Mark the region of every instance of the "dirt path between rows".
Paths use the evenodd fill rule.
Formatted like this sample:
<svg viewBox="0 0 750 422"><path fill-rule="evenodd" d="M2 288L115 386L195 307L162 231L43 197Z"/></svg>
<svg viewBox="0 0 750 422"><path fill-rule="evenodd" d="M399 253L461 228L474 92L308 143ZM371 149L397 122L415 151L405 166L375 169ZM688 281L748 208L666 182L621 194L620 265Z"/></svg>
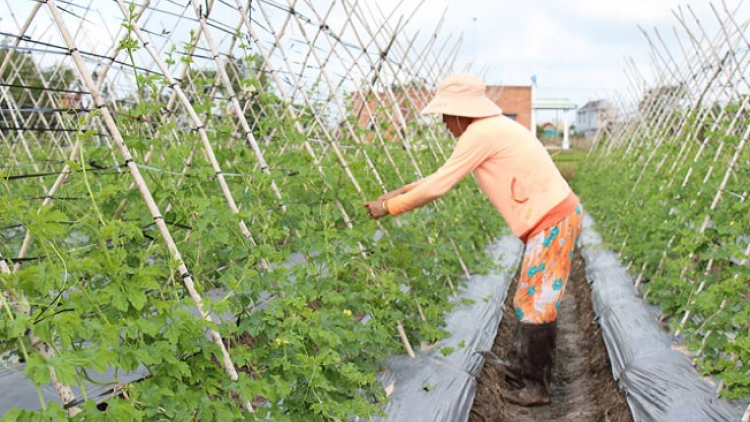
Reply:
<svg viewBox="0 0 750 422"><path fill-rule="evenodd" d="M557 355L552 381L552 404L528 408L505 402L498 392L507 387L501 375L491 366L485 365L480 373L475 401L468 422L633 422L627 403L612 378L609 360L591 304L589 290L585 278L584 262L577 251L565 295L559 307ZM506 345L509 345L517 322L512 304L513 295L518 278L516 276L510 287L503 318L492 351L500 357L506 357Z"/></svg>

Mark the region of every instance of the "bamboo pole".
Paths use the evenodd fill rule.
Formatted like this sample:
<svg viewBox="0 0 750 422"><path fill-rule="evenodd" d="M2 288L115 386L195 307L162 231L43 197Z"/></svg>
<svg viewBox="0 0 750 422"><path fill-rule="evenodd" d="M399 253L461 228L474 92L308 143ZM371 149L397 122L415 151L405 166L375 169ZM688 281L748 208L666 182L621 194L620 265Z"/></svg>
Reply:
<svg viewBox="0 0 750 422"><path fill-rule="evenodd" d="M225 199L229 206L232 213L237 214L239 210L227 183L220 165L217 160L205 128L205 124L200 118L182 89L174 78L164 62L150 44L145 38L137 23L133 23L132 28L138 38L161 71L168 83L176 93L177 98L183 105L188 114L195 125L194 129L198 132L206 154L212 167ZM252 239L252 235L244 220L240 219L239 226L243 236L247 239ZM117 0L117 3L124 16L127 16L127 10L122 0ZM207 38L210 34L204 29L204 33ZM278 193L278 189L274 190Z"/></svg>
<svg viewBox="0 0 750 422"><path fill-rule="evenodd" d="M202 319L213 321L210 315L204 308L201 297L196 289L191 275L183 260L181 255L153 197L130 153L110 112L103 100L83 60L61 16L55 0L48 0L47 5L59 30L69 49L71 56L82 79L91 92L95 105L99 110L133 178L138 185L139 190L158 229L168 248L173 261L177 263L177 269L192 300ZM222 357L222 364L226 372L232 380L238 380L238 375L227 349L220 334L212 329L208 329L209 336L220 349ZM245 407L248 411L253 412L252 405L247 401Z"/></svg>

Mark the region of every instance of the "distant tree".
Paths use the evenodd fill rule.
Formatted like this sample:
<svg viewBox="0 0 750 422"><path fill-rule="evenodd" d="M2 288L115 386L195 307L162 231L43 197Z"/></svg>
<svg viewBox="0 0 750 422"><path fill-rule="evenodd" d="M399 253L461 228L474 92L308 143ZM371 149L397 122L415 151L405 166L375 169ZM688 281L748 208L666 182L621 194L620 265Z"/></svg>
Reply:
<svg viewBox="0 0 750 422"><path fill-rule="evenodd" d="M78 93L66 92L67 91L75 91L80 90L81 86L78 82L77 74L71 67L65 66L56 66L54 67L48 67L42 70L42 75L48 91L52 93L52 97L57 97L55 102L51 101L49 94L41 97L40 106L47 107L56 107L59 105L70 108L79 108L82 95Z"/></svg>
<svg viewBox="0 0 750 422"><path fill-rule="evenodd" d="M81 88L77 78L76 72L71 67L65 66L55 66L42 69L42 74L47 85L47 87L53 90L77 90Z"/></svg>
<svg viewBox="0 0 750 422"><path fill-rule="evenodd" d="M10 59L0 75L0 82L7 87L10 98L15 104L7 104L8 99L0 97L0 101L5 109L14 107L21 108L33 108L33 103L32 98L39 95L39 91L30 89L30 87L38 87L42 86L40 75L30 55L21 53L6 48L0 49L0 63L4 63L8 55L10 55Z"/></svg>
<svg viewBox="0 0 750 422"><path fill-rule="evenodd" d="M663 110L668 109L672 111L678 109L682 101L686 96L685 85L681 83L676 85L664 85L649 89L645 92L642 98L639 102L639 110L643 113L649 114L658 109Z"/></svg>
<svg viewBox="0 0 750 422"><path fill-rule="evenodd" d="M36 98L39 107L53 107L56 103L49 99L57 97L59 101L62 97L61 93L56 91L77 89L75 83L77 79L75 71L67 66L51 66L40 70L38 63L34 62L33 56L4 48L0 52L0 63L4 62L9 54L11 58L0 75L0 81L8 87L8 91L17 108L33 108Z"/></svg>

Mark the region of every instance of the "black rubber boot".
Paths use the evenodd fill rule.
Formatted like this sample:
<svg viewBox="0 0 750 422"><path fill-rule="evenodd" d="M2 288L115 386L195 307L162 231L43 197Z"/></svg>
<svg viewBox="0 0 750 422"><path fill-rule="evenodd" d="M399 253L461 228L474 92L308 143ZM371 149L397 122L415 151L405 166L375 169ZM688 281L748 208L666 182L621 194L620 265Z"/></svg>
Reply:
<svg viewBox="0 0 750 422"><path fill-rule="evenodd" d="M500 361L500 371L504 373L509 388L501 393L506 400L512 403L527 406L543 405L551 403L550 392L551 376L554 363L556 342L556 322L544 324L532 324L520 322L514 335L510 352L506 361Z"/></svg>

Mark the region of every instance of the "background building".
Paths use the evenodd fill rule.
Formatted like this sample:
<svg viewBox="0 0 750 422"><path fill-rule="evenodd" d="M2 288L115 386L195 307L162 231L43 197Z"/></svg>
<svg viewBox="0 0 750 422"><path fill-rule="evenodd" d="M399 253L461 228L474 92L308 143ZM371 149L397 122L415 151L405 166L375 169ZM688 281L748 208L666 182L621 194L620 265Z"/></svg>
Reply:
<svg viewBox="0 0 750 422"><path fill-rule="evenodd" d="M609 101L605 99L600 100L590 101L576 111L575 129L577 133L582 134L586 137L591 137L597 133L600 129L606 129L617 120L617 110L611 105Z"/></svg>
<svg viewBox="0 0 750 422"><path fill-rule="evenodd" d="M531 130L532 113L532 86L513 86L507 85L505 86L487 86L487 96L491 99L503 110L503 114L512 119L515 120L527 128Z"/></svg>
<svg viewBox="0 0 750 422"><path fill-rule="evenodd" d="M368 93L356 92L351 93L350 98L351 112L359 126L368 130L376 129L389 139L394 141L399 139L396 131L404 125L421 118L417 111L425 107L435 93L425 88L407 88L405 89L393 89L389 92ZM503 114L531 130L532 112L532 86L487 86L486 95L491 99L503 110Z"/></svg>

